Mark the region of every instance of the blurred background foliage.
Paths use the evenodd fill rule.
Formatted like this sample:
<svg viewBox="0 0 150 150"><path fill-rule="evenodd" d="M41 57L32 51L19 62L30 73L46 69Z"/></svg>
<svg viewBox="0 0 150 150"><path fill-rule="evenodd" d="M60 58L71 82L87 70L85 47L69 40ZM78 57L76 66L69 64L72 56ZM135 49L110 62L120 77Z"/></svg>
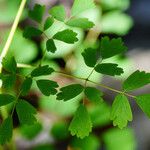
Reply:
<svg viewBox="0 0 150 150"><path fill-rule="evenodd" d="M87 104L93 123L93 131L90 136L82 140L75 137L72 137L68 131L68 124L78 105L81 98L81 96L79 96L70 101L65 102L61 101L57 101L55 96L46 97L41 95L35 85L33 87L29 94L24 98L36 107L38 111L38 118L39 122L31 126L18 126L18 120L14 114L14 121L16 126L14 139L17 149L50 150L121 150L133 150L137 149L137 140L134 134L134 130L130 127L122 130L113 127L112 123L109 119L111 101L114 95L108 94L108 91L104 91L106 96L104 97L105 101L102 105ZM54 55L48 52L42 64L48 64L54 68L54 69L64 71L71 74L82 77L86 77L88 73L92 70L85 65L81 53L85 47L93 45L94 42L96 47L98 44L97 39L101 38L104 35L108 35L111 37L121 36L127 39L127 35L133 26L133 20L131 16L127 14L130 4L130 0L95 0L96 7L81 14L81 16L88 18L95 23L95 27L88 32L84 32L76 28L73 29L78 33L79 42L71 45L57 41L56 42L57 51ZM45 38L35 38L31 40L28 40L22 37L24 27L30 24L36 26L35 22L32 22L28 17L28 10L32 8L36 2L47 6L47 10L58 4L64 4L68 14L70 13L70 9L72 4L72 0L29 0L25 9L20 22L9 51L9 55L14 55L18 63L32 64L33 65L37 64L42 56L45 48ZM0 0L0 51L1 51L5 43L19 6L21 0ZM118 56L110 59L107 61L118 63L125 71L121 78L116 78L117 82L123 80L133 71L134 65L133 60L125 56ZM54 35L60 28L64 29L68 27L59 22L55 22L55 24L49 29L46 32L48 36ZM76 81L74 79L70 79L57 75L53 75L52 78L63 85ZM110 79L107 80L97 73L93 73L91 77L92 80L98 82L109 82ZM23 74L27 74L32 68L20 68L19 71ZM15 91L22 81L18 79L13 88L15 93ZM118 84L114 86L118 88ZM48 15L48 12L45 17Z"/></svg>

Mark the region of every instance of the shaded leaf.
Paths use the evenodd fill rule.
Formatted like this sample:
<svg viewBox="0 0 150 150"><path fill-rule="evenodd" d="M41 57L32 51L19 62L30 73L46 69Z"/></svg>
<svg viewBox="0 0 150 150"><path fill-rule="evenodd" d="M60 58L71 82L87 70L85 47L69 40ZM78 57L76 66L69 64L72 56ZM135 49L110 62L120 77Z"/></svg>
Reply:
<svg viewBox="0 0 150 150"><path fill-rule="evenodd" d="M72 44L78 41L77 34L77 33L69 29L65 29L65 30L58 32L53 36L53 38L64 42L67 43Z"/></svg>
<svg viewBox="0 0 150 150"><path fill-rule="evenodd" d="M0 94L0 106L3 106L8 104L14 102L16 98L13 96L9 94Z"/></svg>
<svg viewBox="0 0 150 150"><path fill-rule="evenodd" d="M56 53L54 52L58 49L56 47L53 39L49 39L48 41L47 39L46 45L47 51L49 52Z"/></svg>
<svg viewBox="0 0 150 150"><path fill-rule="evenodd" d="M141 95L136 97L136 101L137 103L145 114L150 118L150 107L149 109L150 103L150 94L143 94L145 95Z"/></svg>
<svg viewBox="0 0 150 150"><path fill-rule="evenodd" d="M44 25L44 30L46 30L52 26L54 22L54 18L52 17L48 17L45 22Z"/></svg>
<svg viewBox="0 0 150 150"><path fill-rule="evenodd" d="M101 40L100 46L100 50L102 58L104 59L109 58L118 54L125 52L127 49L127 48L124 44L121 38L114 38L110 40L109 37L103 37Z"/></svg>
<svg viewBox="0 0 150 150"><path fill-rule="evenodd" d="M28 38L29 38L29 39L33 37L40 36L43 32L40 30L34 27L26 27L23 34L23 37Z"/></svg>
<svg viewBox="0 0 150 150"><path fill-rule="evenodd" d="M102 103L103 101L102 97L103 93L99 90L93 87L86 87L85 92L85 94L89 101L93 102L99 104L97 103Z"/></svg>
<svg viewBox="0 0 150 150"><path fill-rule="evenodd" d="M25 124L30 125L34 124L36 121L36 119L34 115L36 115L37 111L36 113L36 110L31 104L24 100L19 100L19 101L16 106L16 109L19 120L21 124Z"/></svg>
<svg viewBox="0 0 150 150"><path fill-rule="evenodd" d="M132 112L130 106L130 105L126 96L122 94L118 94L120 95L117 95L113 103L111 112L110 119L113 120L113 125L116 126L117 126L122 129L123 128L127 126L128 121L132 121Z"/></svg>
<svg viewBox="0 0 150 150"><path fill-rule="evenodd" d="M29 12L29 17L34 20L38 22L39 23L41 23L45 10L45 6L39 5L40 4L35 4L35 5L32 11L31 9Z"/></svg>
<svg viewBox="0 0 150 150"><path fill-rule="evenodd" d="M87 48L89 49L85 49L82 53L82 55L84 59L85 64L90 67L94 67L95 66L98 59L98 55L97 57L98 53L97 50L92 48Z"/></svg>
<svg viewBox="0 0 150 150"><path fill-rule="evenodd" d="M12 137L13 127L13 122L11 117L9 117L5 119L0 126L0 144L3 145L10 141Z"/></svg>
<svg viewBox="0 0 150 150"><path fill-rule="evenodd" d="M49 67L48 65L44 65L46 66L42 66L38 67L31 72L31 76L34 77L42 76L47 75L49 75L54 72L54 69Z"/></svg>
<svg viewBox="0 0 150 150"><path fill-rule="evenodd" d="M57 83L58 82L55 82L50 80L46 80L42 79L44 80L39 80L36 82L38 87L42 93L46 96L55 95L57 92L56 88L58 88L59 87Z"/></svg>
<svg viewBox="0 0 150 150"><path fill-rule="evenodd" d="M92 130L92 124L91 119L89 115L85 106L84 105L80 105L77 110L70 124L69 129L69 130L73 136L75 135L79 138L83 139L85 137L89 135L89 134Z"/></svg>
<svg viewBox="0 0 150 150"><path fill-rule="evenodd" d="M23 81L20 91L21 91L21 95L25 96L26 95L27 95L30 90L30 89L32 85L32 78L27 78Z"/></svg>
<svg viewBox="0 0 150 150"><path fill-rule="evenodd" d="M86 18L72 18L74 19L70 19L70 20L66 22L66 24L72 27L76 27L84 29L89 29L93 27L94 25L94 23L90 21Z"/></svg>
<svg viewBox="0 0 150 150"><path fill-rule="evenodd" d="M49 13L56 19L63 22L65 20L66 14L65 9L63 5L58 5L60 6L56 6L50 9Z"/></svg>
<svg viewBox="0 0 150 150"><path fill-rule="evenodd" d="M137 89L150 83L150 73L145 73L147 72L136 70L138 71L136 71L132 74L124 81L123 85L123 89L127 91L129 91Z"/></svg>
<svg viewBox="0 0 150 150"><path fill-rule="evenodd" d="M15 58L13 57L5 57L4 59L3 57L2 65L5 70L12 73L16 73L17 68L17 64Z"/></svg>
<svg viewBox="0 0 150 150"><path fill-rule="evenodd" d="M74 16L79 14L82 13L82 12L95 7L94 0L74 0L74 1L71 11L71 15Z"/></svg>
<svg viewBox="0 0 150 150"><path fill-rule="evenodd" d="M57 100L62 100L67 101L71 99L72 99L77 96L83 91L84 87L82 85L78 84L72 84L61 88L59 93L57 95Z"/></svg>
<svg viewBox="0 0 150 150"><path fill-rule="evenodd" d="M118 64L108 63L101 63L103 64L98 64L95 68L95 70L96 72L104 74L113 76L118 75L122 75L120 74L124 73L123 69L119 67L118 68Z"/></svg>

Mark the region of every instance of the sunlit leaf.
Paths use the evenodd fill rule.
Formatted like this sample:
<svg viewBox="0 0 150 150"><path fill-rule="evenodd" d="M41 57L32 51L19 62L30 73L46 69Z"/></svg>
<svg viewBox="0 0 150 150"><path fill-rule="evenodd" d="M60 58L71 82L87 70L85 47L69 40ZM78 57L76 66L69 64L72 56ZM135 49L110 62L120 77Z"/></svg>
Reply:
<svg viewBox="0 0 150 150"><path fill-rule="evenodd" d="M122 129L123 128L127 126L128 121L132 121L132 112L130 106L130 105L126 96L122 94L118 94L120 95L117 95L114 101L112 106L111 115L110 119L113 120L113 125L116 126L117 126Z"/></svg>
<svg viewBox="0 0 150 150"><path fill-rule="evenodd" d="M79 138L83 139L85 137L89 135L89 134L92 130L92 123L89 115L85 106L84 105L80 105L77 110L70 124L69 129L69 130L73 136L75 135Z"/></svg>

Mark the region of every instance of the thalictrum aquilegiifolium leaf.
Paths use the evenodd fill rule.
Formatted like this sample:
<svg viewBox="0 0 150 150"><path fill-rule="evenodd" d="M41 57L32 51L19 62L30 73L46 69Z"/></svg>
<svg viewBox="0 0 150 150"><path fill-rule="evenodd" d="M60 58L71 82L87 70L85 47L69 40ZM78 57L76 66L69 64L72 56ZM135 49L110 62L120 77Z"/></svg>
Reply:
<svg viewBox="0 0 150 150"><path fill-rule="evenodd" d="M11 103L15 101L16 98L13 96L9 94L0 94L0 106L3 106Z"/></svg>
<svg viewBox="0 0 150 150"><path fill-rule="evenodd" d="M53 39L48 39L50 40L47 40L46 44L46 48L48 52L56 53L54 52L58 49L56 47Z"/></svg>
<svg viewBox="0 0 150 150"><path fill-rule="evenodd" d="M85 106L81 104L76 111L74 116L70 124L69 129L69 130L73 136L75 135L79 138L83 139L85 137L89 135L89 134L92 130L92 122L89 114L88 113L88 112Z"/></svg>
<svg viewBox="0 0 150 150"><path fill-rule="evenodd" d="M44 25L44 30L46 30L52 26L54 22L54 18L52 17L48 17L45 22Z"/></svg>

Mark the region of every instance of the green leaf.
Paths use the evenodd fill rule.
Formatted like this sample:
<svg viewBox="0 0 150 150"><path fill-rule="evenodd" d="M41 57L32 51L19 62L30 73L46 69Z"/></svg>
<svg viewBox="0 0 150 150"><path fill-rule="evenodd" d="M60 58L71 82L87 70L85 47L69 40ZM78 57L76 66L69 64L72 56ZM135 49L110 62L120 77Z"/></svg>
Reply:
<svg viewBox="0 0 150 150"><path fill-rule="evenodd" d="M56 6L50 9L49 13L56 19L63 22L65 20L66 14L65 9L63 5L58 5L60 6Z"/></svg>
<svg viewBox="0 0 150 150"><path fill-rule="evenodd" d="M5 119L0 126L0 145L3 145L10 141L12 137L13 127L13 122L11 117L9 117Z"/></svg>
<svg viewBox="0 0 150 150"><path fill-rule="evenodd" d="M35 4L35 5L32 11L31 9L29 12L29 17L38 22L39 23L43 22L42 21L43 16L45 11L45 6L39 5L40 4Z"/></svg>
<svg viewBox="0 0 150 150"><path fill-rule="evenodd" d="M136 97L136 101L139 106L146 115L150 118L150 107L149 109L150 103L150 94L144 94L146 95L141 95Z"/></svg>
<svg viewBox="0 0 150 150"><path fill-rule="evenodd" d="M12 73L16 73L17 68L17 64L14 57L5 57L7 58L3 58L2 65L5 70Z"/></svg>
<svg viewBox="0 0 150 150"><path fill-rule="evenodd" d="M29 39L33 37L40 36L43 32L40 30L34 27L26 27L23 34L23 37L28 38L29 38Z"/></svg>
<svg viewBox="0 0 150 150"><path fill-rule="evenodd" d="M74 1L71 11L71 15L74 16L79 14L83 12L84 11L85 11L89 9L91 9L95 7L94 0L74 0Z"/></svg>
<svg viewBox="0 0 150 150"><path fill-rule="evenodd" d="M25 124L30 125L34 124L36 121L36 119L34 115L36 115L36 113L37 113L35 108L30 104L26 101L24 100L19 100L19 101L16 106L16 109L19 120L21 124Z"/></svg>
<svg viewBox="0 0 150 150"><path fill-rule="evenodd" d="M145 73L144 71L140 71L138 70L136 71L132 74L124 81L123 85L123 89L127 91L131 91L137 89L150 83L150 73Z"/></svg>
<svg viewBox="0 0 150 150"><path fill-rule="evenodd" d="M94 25L94 23L90 21L86 18L72 18L74 19L70 19L70 20L66 22L67 25L72 27L76 27L84 29L89 29L93 27Z"/></svg>
<svg viewBox="0 0 150 150"><path fill-rule="evenodd" d="M84 59L85 64L90 67L94 67L95 66L98 59L98 55L97 57L98 53L97 50L92 48L87 48L89 49L85 49L82 53L82 55Z"/></svg>
<svg viewBox="0 0 150 150"><path fill-rule="evenodd" d="M14 102L16 98L14 96L7 94L0 94L0 106L3 106L8 104Z"/></svg>
<svg viewBox="0 0 150 150"><path fill-rule="evenodd" d="M46 45L47 51L49 52L56 53L54 52L58 49L56 47L53 39L49 39L48 41L47 39Z"/></svg>
<svg viewBox="0 0 150 150"><path fill-rule="evenodd" d="M65 29L65 30L58 32L53 36L53 38L64 42L67 43L72 44L78 41L77 34L77 33L69 29Z"/></svg>
<svg viewBox="0 0 150 150"><path fill-rule="evenodd" d="M72 99L77 96L83 91L84 87L82 85L78 84L72 84L61 88L59 93L57 95L57 100L62 100L67 101Z"/></svg>
<svg viewBox="0 0 150 150"><path fill-rule="evenodd" d="M111 118L109 119L113 120L113 124L114 126L118 125L118 127L122 129L123 128L127 126L128 121L132 121L132 112L130 106L130 105L126 96L122 94L118 94L120 95L117 95L114 101L112 106L111 115L110 114Z"/></svg>
<svg viewBox="0 0 150 150"><path fill-rule="evenodd" d="M21 91L21 95L23 95L23 96L27 95L32 85L32 78L27 78L23 81L20 91Z"/></svg>
<svg viewBox="0 0 150 150"><path fill-rule="evenodd" d="M90 100L91 102L98 103L96 104L101 103L103 102L103 101L102 97L103 93L97 89L93 87L86 87L85 92L85 94L89 101Z"/></svg>
<svg viewBox="0 0 150 150"><path fill-rule="evenodd" d="M34 77L42 76L49 75L54 72L54 69L49 67L48 65L44 65L46 66L42 66L38 67L31 72L31 76Z"/></svg>
<svg viewBox="0 0 150 150"><path fill-rule="evenodd" d="M53 81L49 80L39 80L36 82L38 87L42 93L46 96L55 95L57 92L56 88L58 88L59 87L57 83Z"/></svg>
<svg viewBox="0 0 150 150"><path fill-rule="evenodd" d="M95 68L95 70L96 72L104 74L113 76L118 75L122 75L120 74L124 73L123 69L119 67L118 68L118 64L108 63L101 63L103 64L98 64Z"/></svg>
<svg viewBox="0 0 150 150"><path fill-rule="evenodd" d="M69 129L69 130L73 136L75 135L79 138L83 139L85 137L89 135L89 134L92 130L92 124L91 119L89 115L85 106L84 105L80 105L77 110L70 124Z"/></svg>
<svg viewBox="0 0 150 150"><path fill-rule="evenodd" d="M54 18L52 17L48 17L45 22L44 25L44 30L46 30L52 26L54 22Z"/></svg>
<svg viewBox="0 0 150 150"><path fill-rule="evenodd" d="M113 56L117 55L126 51L127 49L127 48L124 44L121 38L114 38L111 40L110 41L109 37L103 37L101 40L100 46L100 50L102 58L104 59L109 58Z"/></svg>

